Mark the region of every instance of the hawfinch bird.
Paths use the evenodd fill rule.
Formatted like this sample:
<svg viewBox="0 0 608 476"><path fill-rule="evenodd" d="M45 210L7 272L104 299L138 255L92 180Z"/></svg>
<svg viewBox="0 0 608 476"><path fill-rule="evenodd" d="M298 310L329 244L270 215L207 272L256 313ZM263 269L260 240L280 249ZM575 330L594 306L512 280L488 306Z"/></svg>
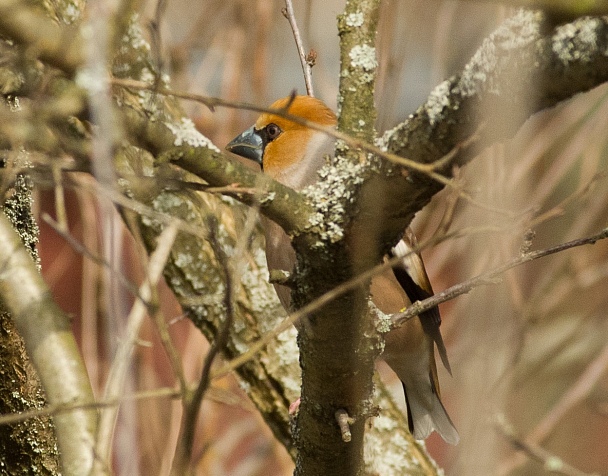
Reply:
<svg viewBox="0 0 608 476"><path fill-rule="evenodd" d="M434 350L436 344L443 364L450 371L446 351L439 329L441 321L438 309L434 308L409 321L400 328L390 331L385 337L385 349L382 357L402 381L406 399L409 430L416 439L424 439L435 429L447 443L457 444L459 436L441 401ZM318 181L318 170L325 164L326 156L334 153L335 139L321 132L312 130L274 114L262 113L253 126L228 143L226 150L259 163L264 173L297 191ZM383 312L389 314L399 312L413 302L429 297L433 292L420 255L413 251L416 238L408 228L403 238L392 250L392 255L402 257L401 264L373 278L370 287L370 296L374 304ZM288 109L289 113L320 125L334 127L338 121L334 112L318 99L308 96L285 97L273 103L271 109ZM292 271L296 258L289 238L279 226L269 220L264 220L268 268ZM290 288L275 284L281 303L288 309L290 305Z"/></svg>

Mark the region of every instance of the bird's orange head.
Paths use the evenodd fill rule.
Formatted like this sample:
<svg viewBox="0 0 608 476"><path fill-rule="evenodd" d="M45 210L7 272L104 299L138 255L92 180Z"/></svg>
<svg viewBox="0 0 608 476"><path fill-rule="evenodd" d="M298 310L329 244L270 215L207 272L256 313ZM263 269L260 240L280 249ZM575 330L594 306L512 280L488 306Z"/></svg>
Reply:
<svg viewBox="0 0 608 476"><path fill-rule="evenodd" d="M334 140L325 134L289 120L276 114L268 113L262 113L253 126L245 131L229 143L225 148L229 151L260 163L264 172L276 179L289 184L287 174L298 173L303 166L329 152L327 148L328 144L333 144ZM269 109L283 110L289 114L293 115L322 126L332 127L336 125L337 119L333 111L318 99L308 96L289 96L275 101ZM314 165L315 173L318 166Z"/></svg>

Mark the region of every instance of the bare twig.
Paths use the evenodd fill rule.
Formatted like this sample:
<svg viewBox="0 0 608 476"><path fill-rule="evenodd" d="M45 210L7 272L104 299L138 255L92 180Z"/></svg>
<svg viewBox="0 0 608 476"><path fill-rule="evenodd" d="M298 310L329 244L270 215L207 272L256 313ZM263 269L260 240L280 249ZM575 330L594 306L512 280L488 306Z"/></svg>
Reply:
<svg viewBox="0 0 608 476"><path fill-rule="evenodd" d="M548 471L558 474L569 476L599 476L597 473L591 474L581 471L565 462L560 458L552 454L538 445L518 437L513 428L506 420L504 415L497 415L495 419L495 425L500 434L515 448L522 451L528 456L537 461L543 464L543 468Z"/></svg>
<svg viewBox="0 0 608 476"><path fill-rule="evenodd" d="M316 53L311 52L308 56L305 52L299 30L295 17L292 1L290 0L285 0L285 8L282 9L282 13L288 21L292 30L304 76L307 94L310 96L314 96L312 81L312 67L316 60Z"/></svg>
<svg viewBox="0 0 608 476"><path fill-rule="evenodd" d="M171 338L169 331L169 327L162 313L159 309L153 313L152 317L157 329L162 344L169 359L170 364L175 375L179 383L180 391L182 395L187 391L187 382L184 373L179 354Z"/></svg>
<svg viewBox="0 0 608 476"><path fill-rule="evenodd" d="M157 0L157 2L154 17L149 24L149 29L151 33L151 43L153 55L156 65L156 70L157 74L155 82L157 87L161 85L161 81L164 64L162 56L162 44L161 25L162 19L166 9L166 0Z"/></svg>
<svg viewBox="0 0 608 476"><path fill-rule="evenodd" d="M455 212L461 195L453 189L446 199L446 207L440 222L437 227L435 233L434 231L433 236L443 236L447 234L453 222ZM454 182L458 185L461 181L460 169L456 168L453 171Z"/></svg>
<svg viewBox="0 0 608 476"><path fill-rule="evenodd" d="M65 204L65 197L63 185L61 178L61 170L53 161L52 169L52 173L54 185L55 205L55 209L57 217L57 228L63 232L68 232L67 214Z"/></svg>
<svg viewBox="0 0 608 476"><path fill-rule="evenodd" d="M46 213L42 213L41 219L56 231L76 252L92 261L96 264L105 268L116 277L124 287L147 306L149 306L149 302L146 302L140 294L139 289L119 270L114 267L110 262L95 254L77 240L66 230L64 230L60 223L54 220L51 216Z"/></svg>
<svg viewBox="0 0 608 476"><path fill-rule="evenodd" d="M393 326L398 328L408 320L442 303L468 292L478 286L496 283L499 276L503 273L515 267L542 257L572 248L589 244L608 238L608 227L599 233L590 237L579 239L564 243L542 250L530 252L512 260L497 268L482 274L467 281L453 286L422 301L415 302L403 312L392 316ZM400 263L400 257L395 257L343 283L290 315L272 330L250 346L249 350L238 357L232 360L213 374L212 378L218 378L223 376L247 362L273 339L305 316L317 310L345 293L362 285L372 277ZM466 233L462 232L454 233L429 241L436 243ZM417 252L429 244L419 246L413 251Z"/></svg>
<svg viewBox="0 0 608 476"><path fill-rule="evenodd" d="M260 191L254 188L246 187L240 187L236 184L232 186L220 187L214 187L202 184L193 183L193 188L210 193L216 193L228 195L246 194L249 195L259 195Z"/></svg>
<svg viewBox="0 0 608 476"><path fill-rule="evenodd" d="M352 437L350 429L350 424L354 423L354 419L350 417L346 411L342 409L340 409L335 412L335 417L341 432L342 440L347 443L350 442Z"/></svg>
<svg viewBox="0 0 608 476"><path fill-rule="evenodd" d="M418 301L414 303L403 312L392 316L393 324L397 327L403 324L409 319L442 303L469 292L474 288L483 285L496 283L500 275L513 268L534 260L572 248L595 243L600 240L608 238L608 228L606 228L598 233L589 237L574 240L541 250L527 252L495 269L479 275L471 279L453 286L433 296L422 301Z"/></svg>
<svg viewBox="0 0 608 476"><path fill-rule="evenodd" d="M147 307L139 299L134 304L128 317L125 335L116 353L104 392L104 399L112 399L120 395L123 389L127 370L130 363L130 359L139 331L147 312ZM140 289L139 294L148 302L152 294L152 288L158 283L177 234L178 228L177 223L174 222L167 227L158 238L158 245L150 258L146 278ZM110 457L112 437L118 409L111 406L107 411L100 413L99 426L96 444L96 451L100 465L108 462Z"/></svg>
<svg viewBox="0 0 608 476"><path fill-rule="evenodd" d="M129 402L160 398L166 398L175 399L180 398L183 394L180 389L165 387L155 389L142 391L109 399L104 399L93 401L64 403L62 404L50 404L40 409L32 410L11 414L0 415L0 425L11 425L32 418L43 416L55 416L70 412L81 410L92 410L119 406L125 402ZM252 406L242 402L239 398L220 388L210 387L206 395L207 397L216 402L231 405L238 405L247 410L252 410Z"/></svg>

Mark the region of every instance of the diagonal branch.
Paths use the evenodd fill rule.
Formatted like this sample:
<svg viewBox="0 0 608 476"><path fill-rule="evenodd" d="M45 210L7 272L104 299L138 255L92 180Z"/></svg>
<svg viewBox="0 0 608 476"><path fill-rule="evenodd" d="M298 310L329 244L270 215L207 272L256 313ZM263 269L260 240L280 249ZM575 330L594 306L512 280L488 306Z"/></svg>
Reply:
<svg viewBox="0 0 608 476"><path fill-rule="evenodd" d="M37 370L51 405L80 402L92 402L94 398L87 374L74 337L71 331L69 318L56 305L34 262L4 214L0 214L0 295L4 304L11 313L16 326L25 343L27 351ZM96 429L96 415L94 410L79 410L56 416L54 421L64 474L88 474L93 461L92 446Z"/></svg>
<svg viewBox="0 0 608 476"><path fill-rule="evenodd" d="M178 166L206 180L210 185L219 187L237 184L240 187L258 190L261 181L263 193L256 194L231 194L246 204L251 205L259 201L260 209L263 213L277 223L288 233L299 233L310 226L309 219L313 212L312 208L298 192L273 180L266 176L252 171L237 161L216 153L210 152L207 148L177 147L167 152L163 157L168 159Z"/></svg>
<svg viewBox="0 0 608 476"><path fill-rule="evenodd" d="M431 93L426 102L407 120L384 134L382 144L389 152L427 164L434 163L474 135L479 137L460 150L438 172L450 175L453 165L462 166L491 144L511 137L531 115L608 81L608 56L605 51L608 40L608 17L585 17L554 27L542 12L520 10L517 14L507 20L491 35L486 39L461 73L439 84ZM411 177L392 177L381 180L382 187L387 188L385 209L389 211L390 219L386 220L383 235L388 244L394 242L416 212L422 209L443 186L415 172Z"/></svg>
<svg viewBox="0 0 608 476"><path fill-rule="evenodd" d="M453 286L422 301L418 301L414 303L403 312L392 316L393 324L398 327L403 324L407 320L440 304L461 295L469 292L477 286L495 283L498 278L507 271L511 269L534 260L541 258L576 247L595 244L598 241L608 238L608 228L606 228L591 236L570 241L553 246L545 249L525 252L520 256L509 261L500 266L495 269L488 271L466 281Z"/></svg>

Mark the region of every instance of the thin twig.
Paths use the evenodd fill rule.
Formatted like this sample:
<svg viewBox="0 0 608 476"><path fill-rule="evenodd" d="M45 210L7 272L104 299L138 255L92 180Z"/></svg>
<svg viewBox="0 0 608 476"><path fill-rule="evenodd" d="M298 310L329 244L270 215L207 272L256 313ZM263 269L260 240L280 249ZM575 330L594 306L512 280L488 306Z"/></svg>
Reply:
<svg viewBox="0 0 608 476"><path fill-rule="evenodd" d="M162 345L168 357L172 369L178 381L182 395L187 391L187 381L183 369L179 353L174 345L169 332L169 327L162 312L158 309L154 312L153 312L151 317L156 326Z"/></svg>
<svg viewBox="0 0 608 476"><path fill-rule="evenodd" d="M434 231L433 236L442 236L448 233L453 221L457 206L461 195L453 189L446 199L446 207L440 222L437 227L435 233ZM460 171L461 170L455 167L453 173L453 180L458 185L461 180Z"/></svg>
<svg viewBox="0 0 608 476"><path fill-rule="evenodd" d="M393 324L397 327L404 324L407 320L440 304L463 294L470 292L473 288L483 285L496 283L499 276L509 270L515 267L534 260L572 248L595 243L600 240L608 238L608 227L600 232L589 237L574 240L541 250L527 252L495 269L479 275L462 283L453 286L422 301L415 302L402 313L394 314L392 317Z"/></svg>
<svg viewBox="0 0 608 476"><path fill-rule="evenodd" d="M114 275L127 290L149 308L151 303L145 301L141 295L136 285L132 282L119 270L106 260L91 251L82 244L67 231L63 229L60 223L54 220L51 216L44 212L41 216L42 220L50 226L58 234L80 255L89 259L99 266L101 266Z"/></svg>
<svg viewBox="0 0 608 476"><path fill-rule="evenodd" d="M557 456L554 455L538 445L518 437L513 428L506 420L503 415L497 415L495 419L495 425L500 434L515 448L522 451L528 456L537 461L543 464L543 468L548 471L567 476L600 476L596 473L592 474L586 473L570 465Z"/></svg>
<svg viewBox="0 0 608 476"><path fill-rule="evenodd" d="M63 404L47 404L44 408L9 414L0 415L0 426L5 425L10 425L30 419L45 416L56 416L64 413L82 410L93 410L119 406L124 403L129 402L160 398L166 398L175 399L180 398L183 394L180 389L165 387L155 389L142 391L109 399L94 400L87 402L78 402ZM213 387L208 389L206 397L218 403L229 405L237 405L248 411L254 411L251 405L247 405L246 402L233 395L221 388ZM193 387L190 391L194 391Z"/></svg>
<svg viewBox="0 0 608 476"><path fill-rule="evenodd" d="M299 30L296 20L292 2L291 0L285 0L285 8L282 9L282 13L288 21L292 30L304 76L307 94L314 98L314 94L312 82L312 64L314 64L313 60L309 60L305 52ZM314 54L316 60L316 53L315 55Z"/></svg>
<svg viewBox="0 0 608 476"><path fill-rule="evenodd" d="M134 303L127 320L127 326L124 337L116 352L106 385L103 398L110 399L119 396L123 391L125 379L130 362L130 358L142 323L146 315L147 307L139 300ZM157 242L157 246L150 258L146 278L140 289L139 294L144 298L144 302L148 302L151 296L153 287L158 283L177 234L178 228L177 223L174 222L164 229ZM100 414L95 451L101 463L109 461L111 449L112 438L118 409L113 407Z"/></svg>
<svg viewBox="0 0 608 476"><path fill-rule="evenodd" d="M200 184L195 182L190 182L185 184L187 187L196 189L208 193L212 193L228 195L246 194L249 195L259 195L260 191L258 189L246 187L240 187L237 185L222 187L215 187L204 184ZM192 187L188 186L192 183Z"/></svg>
<svg viewBox="0 0 608 476"><path fill-rule="evenodd" d="M62 180L61 179L61 169L53 161L52 166L52 173L54 185L55 204L55 208L57 219L57 225L58 229L67 234L68 228L67 215L65 203L65 194Z"/></svg>
<svg viewBox="0 0 608 476"><path fill-rule="evenodd" d="M162 73L164 69L164 62L162 56L162 45L161 24L164 13L166 9L166 0L157 0L157 2L154 17L149 23L149 28L151 35L151 43L154 59L156 63L156 71L157 73L155 82L157 87L161 85Z"/></svg>
<svg viewBox="0 0 608 476"><path fill-rule="evenodd" d="M415 302L403 312L392 316L393 327L398 327L402 325L408 320L442 303L468 292L477 286L496 283L499 275L517 266L542 257L572 248L593 243L608 238L608 227L599 233L590 237L563 243L547 249L526 253L493 270L451 287L422 301ZM229 362L213 374L212 379L224 376L248 361L278 335L286 330L305 316L317 310L345 293L362 285L372 277L400 263L402 258L395 257L341 284L290 315L280 323L276 327L250 346L249 350L238 357ZM433 244L465 234L461 231L428 241ZM416 247L412 252L417 252L428 245Z"/></svg>

